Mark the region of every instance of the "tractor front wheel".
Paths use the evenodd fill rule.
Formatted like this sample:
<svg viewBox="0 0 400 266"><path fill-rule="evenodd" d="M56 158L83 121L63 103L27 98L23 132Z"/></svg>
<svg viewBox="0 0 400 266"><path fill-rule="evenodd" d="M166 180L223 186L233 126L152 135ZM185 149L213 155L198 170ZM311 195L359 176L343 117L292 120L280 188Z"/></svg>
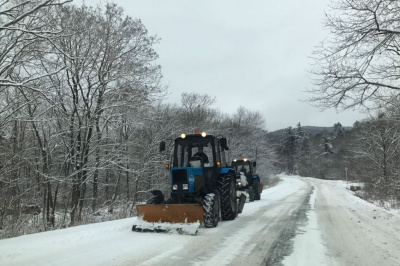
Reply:
<svg viewBox="0 0 400 266"><path fill-rule="evenodd" d="M210 193L206 195L203 201L203 222L205 227L208 228L212 228L217 226L219 221L220 205L219 194Z"/></svg>

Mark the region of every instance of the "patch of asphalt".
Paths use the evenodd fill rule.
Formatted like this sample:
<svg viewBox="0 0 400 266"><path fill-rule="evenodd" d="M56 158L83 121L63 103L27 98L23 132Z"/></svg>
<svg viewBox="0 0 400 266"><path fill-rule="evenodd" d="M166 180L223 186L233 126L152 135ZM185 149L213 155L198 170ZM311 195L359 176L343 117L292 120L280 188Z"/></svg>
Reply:
<svg viewBox="0 0 400 266"><path fill-rule="evenodd" d="M293 238L298 234L303 233L298 230L299 226L303 226L309 221L306 214L311 208L309 201L310 201L310 197L315 187L311 187L306 196L304 200L295 211L291 213L288 217L284 218L280 223L276 223L272 229L272 230L277 231L279 235L272 244L264 260L264 265L269 266L283 266L282 261L284 257L290 255L293 251Z"/></svg>

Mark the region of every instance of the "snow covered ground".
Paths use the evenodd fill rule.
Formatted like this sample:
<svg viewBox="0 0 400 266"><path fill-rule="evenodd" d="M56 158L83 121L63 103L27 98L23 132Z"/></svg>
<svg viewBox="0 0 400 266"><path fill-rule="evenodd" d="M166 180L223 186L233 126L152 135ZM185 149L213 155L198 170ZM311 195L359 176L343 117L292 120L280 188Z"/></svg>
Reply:
<svg viewBox="0 0 400 266"><path fill-rule="evenodd" d="M388 211L373 204L367 202L356 196L346 188L346 183L342 181L329 181L310 178L304 179L317 188L317 195L315 205L318 223L318 230L322 232L323 241L328 251L328 257L334 259L333 265L400 265L400 216L398 212Z"/></svg>
<svg viewBox="0 0 400 266"><path fill-rule="evenodd" d="M187 235L131 232L131 228L136 218L94 224L0 240L0 265L128 265L277 265L281 263L288 265L400 265L400 215L391 213L352 195L341 181L329 181L291 176L284 176L282 181L277 186L263 190L261 200L246 204L242 214L233 221L221 221L216 228L209 229L201 227L196 236Z"/></svg>

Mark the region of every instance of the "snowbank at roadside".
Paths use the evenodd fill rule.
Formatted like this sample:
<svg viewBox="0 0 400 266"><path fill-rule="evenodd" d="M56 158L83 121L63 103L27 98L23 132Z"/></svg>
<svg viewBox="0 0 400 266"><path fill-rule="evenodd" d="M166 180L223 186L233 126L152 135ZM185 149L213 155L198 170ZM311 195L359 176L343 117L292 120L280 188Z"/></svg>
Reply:
<svg viewBox="0 0 400 266"><path fill-rule="evenodd" d="M335 186L342 188L345 192L342 193L346 193L348 199L353 200L359 203L360 204L364 203L371 207L374 207L379 209L390 214L396 215L396 214L400 215L400 209L396 209L392 207L395 204L388 202L380 202L376 201L372 202L364 199L364 191L362 190L364 187L364 183L356 182L348 182L340 180L338 181L332 181ZM357 188L359 187L360 189Z"/></svg>

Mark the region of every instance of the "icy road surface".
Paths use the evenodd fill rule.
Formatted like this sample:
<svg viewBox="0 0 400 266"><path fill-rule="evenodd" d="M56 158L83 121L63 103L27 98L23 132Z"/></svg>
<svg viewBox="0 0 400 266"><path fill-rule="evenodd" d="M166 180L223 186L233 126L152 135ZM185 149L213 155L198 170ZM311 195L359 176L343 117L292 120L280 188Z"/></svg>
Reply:
<svg viewBox="0 0 400 266"><path fill-rule="evenodd" d="M391 213L353 196L346 188L343 181L327 181L310 178L302 178L294 176L284 176L282 182L276 186L263 191L261 200L246 204L243 213L233 221L221 221L216 229L200 228L197 236L131 232L131 227L136 218L131 218L117 221L94 224L0 240L0 265L75 265L225 265L305 265L309 266L318 265L391 265L396 266L400 265L400 215Z"/></svg>

